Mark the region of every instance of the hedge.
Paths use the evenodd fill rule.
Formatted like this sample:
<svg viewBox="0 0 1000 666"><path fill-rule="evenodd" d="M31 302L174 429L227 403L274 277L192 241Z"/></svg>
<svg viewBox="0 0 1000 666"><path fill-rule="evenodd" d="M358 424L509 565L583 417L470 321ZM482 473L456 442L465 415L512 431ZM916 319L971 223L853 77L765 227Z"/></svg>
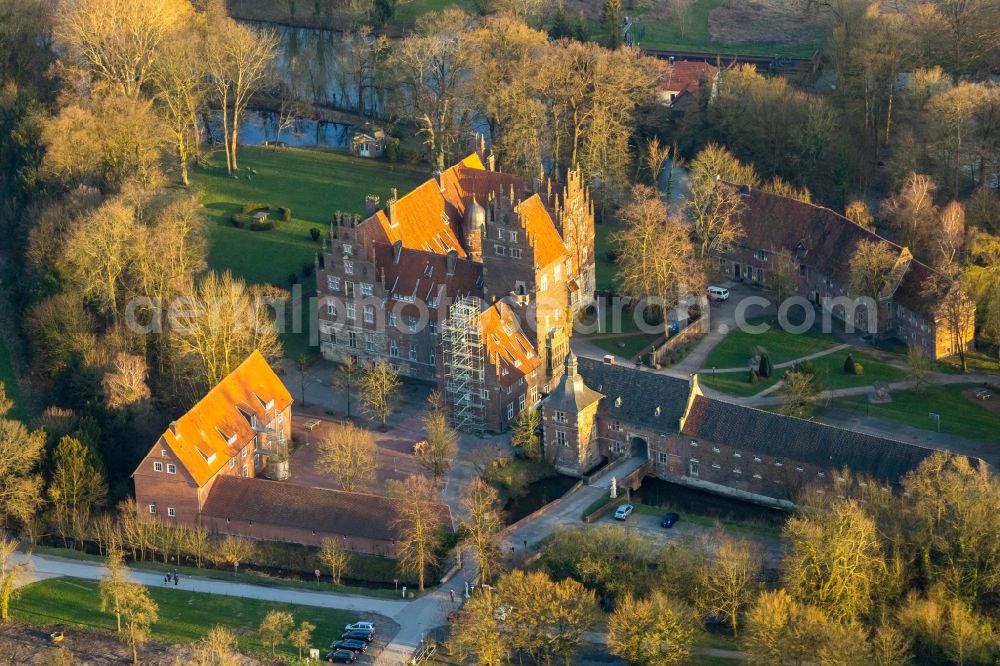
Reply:
<svg viewBox="0 0 1000 666"><path fill-rule="evenodd" d="M242 206L241 211L243 214L247 214L263 210L269 210L270 206L266 203L254 202L249 202L251 203L246 203Z"/></svg>
<svg viewBox="0 0 1000 666"><path fill-rule="evenodd" d="M251 223L251 219L249 215L242 213L234 213L231 217L231 221L232 225L238 228L243 228Z"/></svg>
<svg viewBox="0 0 1000 666"><path fill-rule="evenodd" d="M278 214L281 220L285 222L290 221L292 217L291 209L287 207L278 207Z"/></svg>

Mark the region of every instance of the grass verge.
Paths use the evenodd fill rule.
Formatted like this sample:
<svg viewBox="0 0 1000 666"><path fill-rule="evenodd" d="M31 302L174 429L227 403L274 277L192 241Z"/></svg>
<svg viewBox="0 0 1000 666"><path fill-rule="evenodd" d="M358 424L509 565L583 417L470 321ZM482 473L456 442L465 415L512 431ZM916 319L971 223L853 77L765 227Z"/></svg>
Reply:
<svg viewBox="0 0 1000 666"><path fill-rule="evenodd" d="M315 625L312 644L323 647L340 634L343 626L355 619L356 614L341 610L192 592L181 589L149 587L148 591L159 607L159 618L152 628L151 640L170 643L188 643L201 639L213 625L222 624L231 628L238 637L240 650L264 655L271 650L259 641L257 628L266 613L272 610L283 610L292 614L296 622L307 621ZM70 578L57 578L31 584L22 589L20 597L11 604L12 616L23 623L42 625L59 624L70 627L93 628L113 631L115 627L114 615L100 611L100 600L97 582ZM277 651L284 657L297 657L297 649L281 645Z"/></svg>
<svg viewBox="0 0 1000 666"><path fill-rule="evenodd" d="M834 406L842 407L871 416L927 430L936 430L936 425L928 416L932 412L940 415L940 432L994 444L998 442L997 435L1000 430L1000 416L990 411L986 404L967 399L961 394L963 390L980 387L973 384L932 385L923 394L910 390L893 391L892 402L884 404L869 404L865 396L854 396L834 401Z"/></svg>

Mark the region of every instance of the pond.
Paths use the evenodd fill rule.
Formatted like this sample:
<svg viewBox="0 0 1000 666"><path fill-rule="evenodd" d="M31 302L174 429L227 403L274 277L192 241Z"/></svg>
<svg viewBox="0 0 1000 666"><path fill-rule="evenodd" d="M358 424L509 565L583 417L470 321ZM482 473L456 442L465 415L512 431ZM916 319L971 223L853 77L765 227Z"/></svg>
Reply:
<svg viewBox="0 0 1000 666"><path fill-rule="evenodd" d="M506 515L506 523L511 524L531 514L550 502L561 497L579 480L562 474L537 480L525 486L523 493L517 495L511 498L503 508Z"/></svg>
<svg viewBox="0 0 1000 666"><path fill-rule="evenodd" d="M263 110L247 110L241 117L238 140L241 145L263 145L277 140L291 147L313 147L347 149L350 143L352 125L302 118L297 118L287 127L277 133L278 118L276 112ZM222 120L220 111L209 113L207 140L214 144L222 142Z"/></svg>
<svg viewBox="0 0 1000 666"><path fill-rule="evenodd" d="M741 501L653 478L647 477L638 491L634 495L635 499L645 504L667 508L682 513L691 513L721 520L755 524L778 528L782 527L789 517L789 513L755 504Z"/></svg>

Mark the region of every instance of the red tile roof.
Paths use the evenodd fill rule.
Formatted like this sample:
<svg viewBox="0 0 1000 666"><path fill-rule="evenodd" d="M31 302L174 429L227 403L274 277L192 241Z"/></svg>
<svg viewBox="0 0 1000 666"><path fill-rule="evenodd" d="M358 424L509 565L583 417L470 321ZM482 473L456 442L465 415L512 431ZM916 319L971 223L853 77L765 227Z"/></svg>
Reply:
<svg viewBox="0 0 1000 666"><path fill-rule="evenodd" d="M804 262L843 287L849 283L850 259L858 245L864 241L873 241L885 245L898 255L904 251L902 247L858 225L831 209L751 188L743 199L745 205L739 219L745 234L738 244L752 251L785 249L793 251L800 242L805 250ZM894 300L912 311L927 315L931 314L933 304L923 288L928 279L936 273L931 267L913 259L894 295Z"/></svg>
<svg viewBox="0 0 1000 666"><path fill-rule="evenodd" d="M480 316L481 335L486 347L487 359L495 368L501 385L505 387L512 384L522 376L527 375L540 366L541 360L535 352L534 347L522 331L512 309L503 302L499 301L488 307Z"/></svg>
<svg viewBox="0 0 1000 666"><path fill-rule="evenodd" d="M400 517L396 499L380 495L324 489L262 479L222 476L214 484L202 511L203 515L222 520L252 521L262 524L386 541L391 541L400 537L395 521ZM450 509L444 504L433 504L434 513L442 528L449 533L454 531Z"/></svg>
<svg viewBox="0 0 1000 666"><path fill-rule="evenodd" d="M292 402L291 395L260 353L255 350L251 355L163 433L159 441L169 447L198 485L203 486L256 435L249 420L252 414L261 425L270 421L274 414L288 408Z"/></svg>
<svg viewBox="0 0 1000 666"><path fill-rule="evenodd" d="M534 247L536 266L545 267L567 256L568 251L539 195L535 194L516 205L515 210L519 216L521 223L527 232L528 242Z"/></svg>
<svg viewBox="0 0 1000 666"><path fill-rule="evenodd" d="M710 78L715 76L719 71L717 67L705 62L680 60L667 67L667 75L660 80L660 88L665 91L678 93L687 92L693 92L698 86L703 73Z"/></svg>
<svg viewBox="0 0 1000 666"><path fill-rule="evenodd" d="M446 255L400 247L397 257L394 246L376 242L372 246L372 253L377 271L388 293L398 300L411 300L432 303L436 301L443 303L482 292L482 265L463 259L456 258L453 275L448 276L448 259Z"/></svg>

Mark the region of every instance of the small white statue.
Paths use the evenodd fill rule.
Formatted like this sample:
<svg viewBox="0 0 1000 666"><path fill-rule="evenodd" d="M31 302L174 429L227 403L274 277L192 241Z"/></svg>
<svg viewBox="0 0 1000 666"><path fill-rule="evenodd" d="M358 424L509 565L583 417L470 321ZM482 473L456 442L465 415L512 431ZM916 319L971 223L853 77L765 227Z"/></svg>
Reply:
<svg viewBox="0 0 1000 666"><path fill-rule="evenodd" d="M610 495L611 499L617 498L618 490L616 477L612 477L610 489Z"/></svg>

